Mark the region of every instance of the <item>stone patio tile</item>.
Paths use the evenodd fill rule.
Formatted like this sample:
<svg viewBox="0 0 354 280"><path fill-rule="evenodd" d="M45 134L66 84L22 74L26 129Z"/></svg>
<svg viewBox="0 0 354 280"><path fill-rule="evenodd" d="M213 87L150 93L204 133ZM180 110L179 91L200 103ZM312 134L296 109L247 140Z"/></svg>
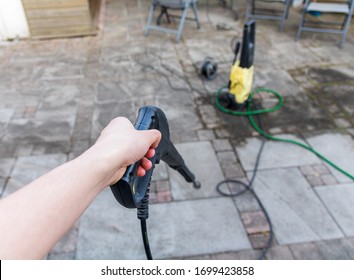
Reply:
<svg viewBox="0 0 354 280"><path fill-rule="evenodd" d="M343 239L340 240L345 250L348 254L351 260L352 259L353 261L354 257L354 239L352 236L351 238L347 238Z"/></svg>
<svg viewBox="0 0 354 280"><path fill-rule="evenodd" d="M290 248L295 259L300 260L322 260L323 258L320 251L319 250L314 243L303 243L301 244L296 244L290 245Z"/></svg>
<svg viewBox="0 0 354 280"><path fill-rule="evenodd" d="M12 168L15 162L15 159L13 158L4 158L0 159L0 176L4 177L8 177L10 174Z"/></svg>
<svg viewBox="0 0 354 280"><path fill-rule="evenodd" d="M349 184L334 185L323 187L316 187L315 189L319 196L343 231L346 236L354 236L354 229L353 225L354 217L354 210L353 206L354 200L354 183Z"/></svg>
<svg viewBox="0 0 354 280"><path fill-rule="evenodd" d="M213 140L215 139L215 135L213 131L214 130L208 130L204 129L206 130L198 130L197 133L198 137L200 141Z"/></svg>
<svg viewBox="0 0 354 280"><path fill-rule="evenodd" d="M158 259L184 257L237 250L250 249L251 247L231 199L227 198L219 198L215 199L203 199L192 201L175 202L150 205L150 216L147 222L150 243L153 257ZM114 199L110 190L103 191L82 217L80 222L77 249L77 259L146 259L141 238L139 222L135 210L123 208ZM226 211L230 215L225 215Z"/></svg>
<svg viewBox="0 0 354 280"><path fill-rule="evenodd" d="M15 112L15 109L11 108L0 108L0 124L4 124L8 123Z"/></svg>
<svg viewBox="0 0 354 280"><path fill-rule="evenodd" d="M270 248L266 256L267 259L270 260L293 260L294 258L288 246L275 246L277 247Z"/></svg>
<svg viewBox="0 0 354 280"><path fill-rule="evenodd" d="M354 140L349 135L336 133L328 133L326 134L319 135L307 139L311 146L324 156L341 168L354 176L354 167L353 163L354 153ZM343 174L333 168L334 167L329 166L329 168L338 181L338 182L342 183L351 182L352 180Z"/></svg>
<svg viewBox="0 0 354 280"><path fill-rule="evenodd" d="M298 87L288 72L282 69L274 68L274 65L270 67L269 65L262 65L260 71L258 71L254 81L254 87L263 87L270 88L276 90L280 92L285 96L298 96L301 92L301 88Z"/></svg>
<svg viewBox="0 0 354 280"><path fill-rule="evenodd" d="M6 179L2 177L0 177L0 197L1 197L4 191L5 185L6 183Z"/></svg>
<svg viewBox="0 0 354 280"><path fill-rule="evenodd" d="M230 140L224 139L217 139L213 141L213 145L215 149L216 152L227 151L232 151L233 149L229 141Z"/></svg>
<svg viewBox="0 0 354 280"><path fill-rule="evenodd" d="M262 155L260 160L259 169L279 168L286 167L298 166L316 164L320 163L320 161L316 156L300 147L288 143L269 141L265 145ZM254 169L255 163L259 149L261 144L261 140L257 138L248 138L246 144L242 146L236 146L236 150L239 157L240 161L243 166L245 170L249 171ZM292 135L281 135L278 137L289 139L302 141Z"/></svg>
<svg viewBox="0 0 354 280"><path fill-rule="evenodd" d="M223 174L213 148L210 142L205 141L203 142L193 142L174 145L183 158L187 166L195 175L197 181L201 182L201 189L197 190L193 188L192 184L186 182L184 178L175 170L169 169L170 179L173 198L175 200L179 200L199 198L212 197L219 196L215 188L218 182L224 180Z"/></svg>
<svg viewBox="0 0 354 280"><path fill-rule="evenodd" d="M248 234L252 234L268 232L269 230L269 226L263 212L261 211L254 211L252 212L247 212L241 213L241 218Z"/></svg>
<svg viewBox="0 0 354 280"><path fill-rule="evenodd" d="M329 239L343 237L342 233L316 194L301 174L298 168L286 168L288 169L265 170L259 171L255 180L254 189L267 210L273 225L276 239L280 245Z"/></svg>
<svg viewBox="0 0 354 280"><path fill-rule="evenodd" d="M48 154L46 155L19 157L16 162L13 170L11 174L11 178L5 190L4 195L7 195L19 189L30 182L39 177L43 175L52 169L66 162L67 158L66 154Z"/></svg>
<svg viewBox="0 0 354 280"><path fill-rule="evenodd" d="M343 245L338 239L334 239L336 240L328 240L315 242L316 246L320 252L324 259L333 260L345 260L350 259L350 258Z"/></svg>

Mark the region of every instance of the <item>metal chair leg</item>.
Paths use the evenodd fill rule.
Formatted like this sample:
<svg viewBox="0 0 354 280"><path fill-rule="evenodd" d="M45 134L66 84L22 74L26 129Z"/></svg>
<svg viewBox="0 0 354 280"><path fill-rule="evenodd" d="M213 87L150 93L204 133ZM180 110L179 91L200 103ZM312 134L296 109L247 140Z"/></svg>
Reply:
<svg viewBox="0 0 354 280"><path fill-rule="evenodd" d="M243 21L247 22L249 18L250 13L252 8L251 9L252 3L251 5L251 0L247 0L247 7L246 9L245 20Z"/></svg>
<svg viewBox="0 0 354 280"><path fill-rule="evenodd" d="M282 32L284 28L286 20L288 16L290 6L291 2L290 0L287 0L286 5L284 9L284 12L282 17L281 22L279 29L279 31L281 31Z"/></svg>
<svg viewBox="0 0 354 280"><path fill-rule="evenodd" d="M193 8L195 19L197 24L197 28L200 29L200 25L199 18L198 14L197 5L196 1L193 1Z"/></svg>
<svg viewBox="0 0 354 280"><path fill-rule="evenodd" d="M144 35L147 36L149 32L149 28L151 25L154 11L155 7L154 3L151 3L150 8L147 24L146 29L145 27Z"/></svg>
<svg viewBox="0 0 354 280"><path fill-rule="evenodd" d="M305 18L307 12L306 9L303 9L302 15L299 26L296 36L295 41L298 41L300 38L302 30L304 24Z"/></svg>
<svg viewBox="0 0 354 280"><path fill-rule="evenodd" d="M176 41L178 43L182 34L187 14L188 7L184 7L186 8L183 11L182 16L181 18L179 27L177 32Z"/></svg>

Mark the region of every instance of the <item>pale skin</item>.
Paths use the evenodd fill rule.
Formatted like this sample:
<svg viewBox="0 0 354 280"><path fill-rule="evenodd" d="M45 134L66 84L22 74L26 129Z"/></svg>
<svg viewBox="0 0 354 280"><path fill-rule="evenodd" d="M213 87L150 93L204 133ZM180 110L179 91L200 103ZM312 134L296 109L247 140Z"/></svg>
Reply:
<svg viewBox="0 0 354 280"><path fill-rule="evenodd" d="M77 158L60 166L25 186L18 191L0 200L0 259L42 259L60 239L73 225L101 191L119 180L125 172L127 166L141 159L141 163L137 172L138 176L143 176L152 165L148 158L152 157L161 138L160 132L156 130L142 131L136 131L130 121L124 118L116 118L104 129L94 145Z"/></svg>

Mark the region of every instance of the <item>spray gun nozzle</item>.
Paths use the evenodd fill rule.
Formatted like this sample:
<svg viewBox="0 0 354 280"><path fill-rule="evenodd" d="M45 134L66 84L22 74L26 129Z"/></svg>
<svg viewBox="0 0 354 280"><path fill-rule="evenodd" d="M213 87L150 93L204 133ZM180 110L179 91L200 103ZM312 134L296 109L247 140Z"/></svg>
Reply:
<svg viewBox="0 0 354 280"><path fill-rule="evenodd" d="M193 187L196 189L200 189L201 187L201 183L198 181L193 181Z"/></svg>

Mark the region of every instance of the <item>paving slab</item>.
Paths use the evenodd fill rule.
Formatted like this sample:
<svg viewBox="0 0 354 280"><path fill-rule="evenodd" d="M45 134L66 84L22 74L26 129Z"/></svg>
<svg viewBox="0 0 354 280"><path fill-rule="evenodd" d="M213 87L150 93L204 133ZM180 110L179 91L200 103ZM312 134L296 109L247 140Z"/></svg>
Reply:
<svg viewBox="0 0 354 280"><path fill-rule="evenodd" d="M157 259L184 257L237 250L250 249L251 247L239 217L231 199L222 197L215 199L203 199L191 201L164 203L150 205L150 216L147 222L150 242L153 257ZM135 210L124 208L117 203L109 190L104 190L81 218L79 228L77 254L77 259L146 259L141 238L139 222Z"/></svg>
<svg viewBox="0 0 354 280"><path fill-rule="evenodd" d="M302 175L298 168L285 168L287 169L263 170L259 171L255 180L254 185L255 190L268 212L273 225L276 238L280 245L287 244L315 241L325 239L330 239L343 237L343 234L314 191Z"/></svg>
<svg viewBox="0 0 354 280"><path fill-rule="evenodd" d="M183 158L187 166L195 175L197 181L201 182L201 189L195 190L191 184L186 182L185 180L177 171L169 169L171 189L174 200L180 200L211 197L216 197L218 194L215 187L219 181L225 180L220 166L211 143L207 141L202 141L200 142L192 142L179 144L175 145L177 149Z"/></svg>
<svg viewBox="0 0 354 280"><path fill-rule="evenodd" d="M353 225L354 217L354 210L353 206L354 202L354 182L349 184L339 184L330 186L326 186L316 187L315 189L319 196L326 206L346 236L354 236L354 229Z"/></svg>
<svg viewBox="0 0 354 280"><path fill-rule="evenodd" d="M349 256L353 261L354 257L354 238L352 237L350 238L346 238L341 240L341 244L342 244L345 250Z"/></svg>
<svg viewBox="0 0 354 280"><path fill-rule="evenodd" d="M8 123L13 115L14 115L15 111L13 108L0 108L0 124L4 124Z"/></svg>
<svg viewBox="0 0 354 280"><path fill-rule="evenodd" d="M317 164L321 162L316 156L300 147L292 144L273 141L267 141L263 150L259 166L259 170L265 169L289 167L305 165ZM256 162L258 152L262 142L259 138L248 138L245 144L236 146L236 150L242 165L246 171L253 170ZM302 140L292 135L280 135L277 137L295 140L302 142Z"/></svg>
<svg viewBox="0 0 354 280"><path fill-rule="evenodd" d="M297 96L301 95L301 88L298 87L288 72L280 68L275 68L274 65L262 65L255 76L253 87L255 88L260 87L270 88L274 90L279 91L284 96Z"/></svg>
<svg viewBox="0 0 354 280"><path fill-rule="evenodd" d="M270 260L293 260L294 258L288 246L275 246L277 247L270 248L266 256L267 259Z"/></svg>
<svg viewBox="0 0 354 280"><path fill-rule="evenodd" d="M350 257L340 240L336 239L334 240L327 240L315 242L315 244L317 248L320 252L322 256L324 259L333 260L343 260L350 259Z"/></svg>
<svg viewBox="0 0 354 280"><path fill-rule="evenodd" d="M4 193L5 196L19 189L30 182L43 175L54 168L66 162L67 158L66 154L47 154L49 155L29 156L23 157L19 157L16 162L9 181Z"/></svg>
<svg viewBox="0 0 354 280"><path fill-rule="evenodd" d="M314 243L303 243L301 244L296 244L290 245L290 248L295 259L300 260L322 260L323 258L320 251L319 250Z"/></svg>
<svg viewBox="0 0 354 280"><path fill-rule="evenodd" d="M15 158L1 158L0 161L0 176L4 177L8 177L9 176L13 166L15 162Z"/></svg>
<svg viewBox="0 0 354 280"><path fill-rule="evenodd" d="M354 141L352 137L346 134L334 133L326 133L318 136L310 137L307 140L311 146L324 156L344 170L348 172L354 176L354 167L353 163L354 153ZM329 166L332 173L340 183L353 182L352 180L343 174L333 168L334 167Z"/></svg>

